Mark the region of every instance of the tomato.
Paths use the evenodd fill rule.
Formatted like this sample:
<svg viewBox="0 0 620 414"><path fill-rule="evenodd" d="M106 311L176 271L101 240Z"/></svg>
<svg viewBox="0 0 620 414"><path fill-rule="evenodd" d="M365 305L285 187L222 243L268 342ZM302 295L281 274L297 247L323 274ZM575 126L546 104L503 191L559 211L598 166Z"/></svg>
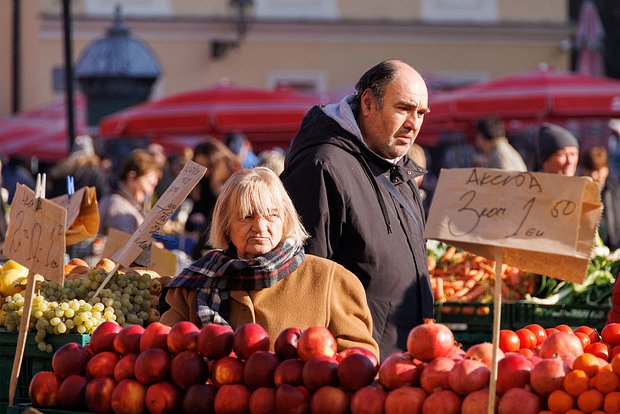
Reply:
<svg viewBox="0 0 620 414"><path fill-rule="evenodd" d="M524 328L520 328L515 332L519 338L520 342L520 348L532 349L536 346L537 342L537 336L528 329Z"/></svg>
<svg viewBox="0 0 620 414"><path fill-rule="evenodd" d="M565 332L572 334L574 333L573 329L569 326L565 324L561 324L555 327L559 330Z"/></svg>
<svg viewBox="0 0 620 414"><path fill-rule="evenodd" d="M586 333L582 332L575 332L574 335L575 335L579 338L582 343L584 350L591 342L590 338Z"/></svg>
<svg viewBox="0 0 620 414"><path fill-rule="evenodd" d="M530 324L526 326L523 328L530 330L536 336L537 340L536 345L541 345L544 340L546 339L547 335L546 331L545 330L541 325L537 324Z"/></svg>
<svg viewBox="0 0 620 414"><path fill-rule="evenodd" d="M546 328L545 330L547 337L551 336L554 333L560 332L561 331L555 328Z"/></svg>
<svg viewBox="0 0 620 414"><path fill-rule="evenodd" d="M499 348L504 352L516 352L520 347L520 340L518 335L514 331L510 330L500 330L499 343Z"/></svg>
<svg viewBox="0 0 620 414"><path fill-rule="evenodd" d="M584 352L592 354L606 361L609 361L610 349L609 345L604 342L598 342L591 344L584 348Z"/></svg>
<svg viewBox="0 0 620 414"><path fill-rule="evenodd" d="M534 355L534 351L531 349L525 348L521 348L516 351L516 352L529 358L530 357Z"/></svg>
<svg viewBox="0 0 620 414"><path fill-rule="evenodd" d="M611 323L606 325L601 332L602 341L606 342L613 346L620 345L620 323Z"/></svg>
<svg viewBox="0 0 620 414"><path fill-rule="evenodd" d="M598 333L596 329L588 326L583 325L578 327L573 331L576 333L580 332L584 333L589 336L590 340L590 343L594 343L600 341L600 336Z"/></svg>
<svg viewBox="0 0 620 414"><path fill-rule="evenodd" d="M610 352L610 361L618 354L620 354L620 345L616 345L615 347L614 345Z"/></svg>

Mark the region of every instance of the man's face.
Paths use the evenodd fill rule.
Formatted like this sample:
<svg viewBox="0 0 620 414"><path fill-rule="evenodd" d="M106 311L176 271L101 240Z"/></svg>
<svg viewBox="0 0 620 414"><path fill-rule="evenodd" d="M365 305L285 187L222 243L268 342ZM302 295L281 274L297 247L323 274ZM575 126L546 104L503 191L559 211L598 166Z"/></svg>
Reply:
<svg viewBox="0 0 620 414"><path fill-rule="evenodd" d="M575 176L578 163L579 151L577 147L569 146L560 149L553 153L543 164L543 171L547 173L558 174L566 176Z"/></svg>
<svg viewBox="0 0 620 414"><path fill-rule="evenodd" d="M363 92L361 99L360 120L360 129L369 148L379 155L387 159L395 159L405 155L417 137L423 122L424 116L429 111L428 104L428 92L424 81L414 69L402 63L397 63L397 72L395 78L386 87L383 101L381 107L369 89Z"/></svg>

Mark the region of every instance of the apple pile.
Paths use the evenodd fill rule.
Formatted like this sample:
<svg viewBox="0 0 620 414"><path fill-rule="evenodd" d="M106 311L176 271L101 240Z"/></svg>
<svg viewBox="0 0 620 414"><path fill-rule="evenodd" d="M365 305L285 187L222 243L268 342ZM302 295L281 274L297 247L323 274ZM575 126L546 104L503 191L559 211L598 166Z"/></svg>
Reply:
<svg viewBox="0 0 620 414"><path fill-rule="evenodd" d="M180 322L171 327L156 322L145 328L139 325L120 326L113 322L105 322L95 330L88 345L69 343L58 349L52 359L52 371L39 372L32 378L29 391L33 406L96 412L134 413L146 412L229 413L375 413L379 414L422 413L487 413L493 346L489 343L477 344L465 351L455 342L452 332L444 324L428 323L413 328L409 334L406 352L392 354L380 364L373 353L361 347L352 347L338 352L334 336L324 327L287 328L278 335L271 352L269 334L259 325L250 322L235 329L211 323L200 329L190 322ZM581 342L574 333L558 330L543 338L532 353L506 352L499 350L495 401L497 413L561 413L573 409L590 412L620 413L620 354L609 361L584 351ZM602 336L620 341L620 325L613 325Z"/></svg>

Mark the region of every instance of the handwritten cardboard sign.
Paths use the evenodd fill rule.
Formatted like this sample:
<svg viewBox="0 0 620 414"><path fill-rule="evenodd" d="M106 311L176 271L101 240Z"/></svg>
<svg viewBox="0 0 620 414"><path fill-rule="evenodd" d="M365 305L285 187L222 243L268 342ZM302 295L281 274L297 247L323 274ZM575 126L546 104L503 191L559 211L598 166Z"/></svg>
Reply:
<svg viewBox="0 0 620 414"><path fill-rule="evenodd" d="M93 187L83 187L78 190L70 197L66 194L50 199L67 210L66 237L66 245L72 245L91 238L97 235L99 227L99 216L96 189Z"/></svg>
<svg viewBox="0 0 620 414"><path fill-rule="evenodd" d="M497 248L501 248L504 262L522 269L577 283L583 282L592 251L593 241L602 210L598 186L588 177L568 177L552 174L510 171L482 168L442 169L433 199L425 231L425 238L441 240L473 253L493 259Z"/></svg>
<svg viewBox="0 0 620 414"><path fill-rule="evenodd" d="M153 239L150 234L160 232L166 223L206 172L206 168L192 161L188 161L177 177L164 193L125 246L112 256L112 260L128 268L143 250L151 245Z"/></svg>
<svg viewBox="0 0 620 414"><path fill-rule="evenodd" d="M177 273L177 268L176 255L168 250L151 244L149 255L148 260L149 258L148 268L154 270L162 275L175 276ZM131 234L112 228L110 228L103 251L103 257L111 257L127 243L131 238Z"/></svg>
<svg viewBox="0 0 620 414"><path fill-rule="evenodd" d="M18 262L29 268L31 272L40 274L49 280L62 284L64 279L65 229L67 213L66 209L49 200L43 199L37 200L33 191L23 184L18 184L11 207L9 220L3 252L5 256Z"/></svg>

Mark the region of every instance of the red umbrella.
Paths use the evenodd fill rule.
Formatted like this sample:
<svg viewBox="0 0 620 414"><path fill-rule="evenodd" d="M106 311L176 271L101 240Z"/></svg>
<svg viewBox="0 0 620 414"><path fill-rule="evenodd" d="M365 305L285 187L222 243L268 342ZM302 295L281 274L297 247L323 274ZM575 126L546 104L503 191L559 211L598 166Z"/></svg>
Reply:
<svg viewBox="0 0 620 414"><path fill-rule="evenodd" d="M620 116L620 81L608 78L582 75L543 68L533 71L500 78L466 87L438 95L431 96L430 103L431 111L426 120L427 124L444 124L448 128L464 121L470 122L490 114L495 114L506 120L517 119L552 120L574 118L592 117L607 118Z"/></svg>
<svg viewBox="0 0 620 414"><path fill-rule="evenodd" d="M36 157L43 161L54 162L59 160L68 155L68 143L66 133L66 117L64 99L64 95L53 99L51 103L43 107L29 111L22 112L14 116L0 118L0 153L25 157ZM86 132L86 104L84 96L78 93L74 98L75 108L76 134L82 134Z"/></svg>
<svg viewBox="0 0 620 414"><path fill-rule="evenodd" d="M291 90L266 90L226 85L183 93L135 106L103 118L100 124L100 136L105 137L159 137L167 135L211 135L219 137L230 131L243 131L258 148L279 145L287 145L298 129L305 114L312 105L319 103L319 98Z"/></svg>

